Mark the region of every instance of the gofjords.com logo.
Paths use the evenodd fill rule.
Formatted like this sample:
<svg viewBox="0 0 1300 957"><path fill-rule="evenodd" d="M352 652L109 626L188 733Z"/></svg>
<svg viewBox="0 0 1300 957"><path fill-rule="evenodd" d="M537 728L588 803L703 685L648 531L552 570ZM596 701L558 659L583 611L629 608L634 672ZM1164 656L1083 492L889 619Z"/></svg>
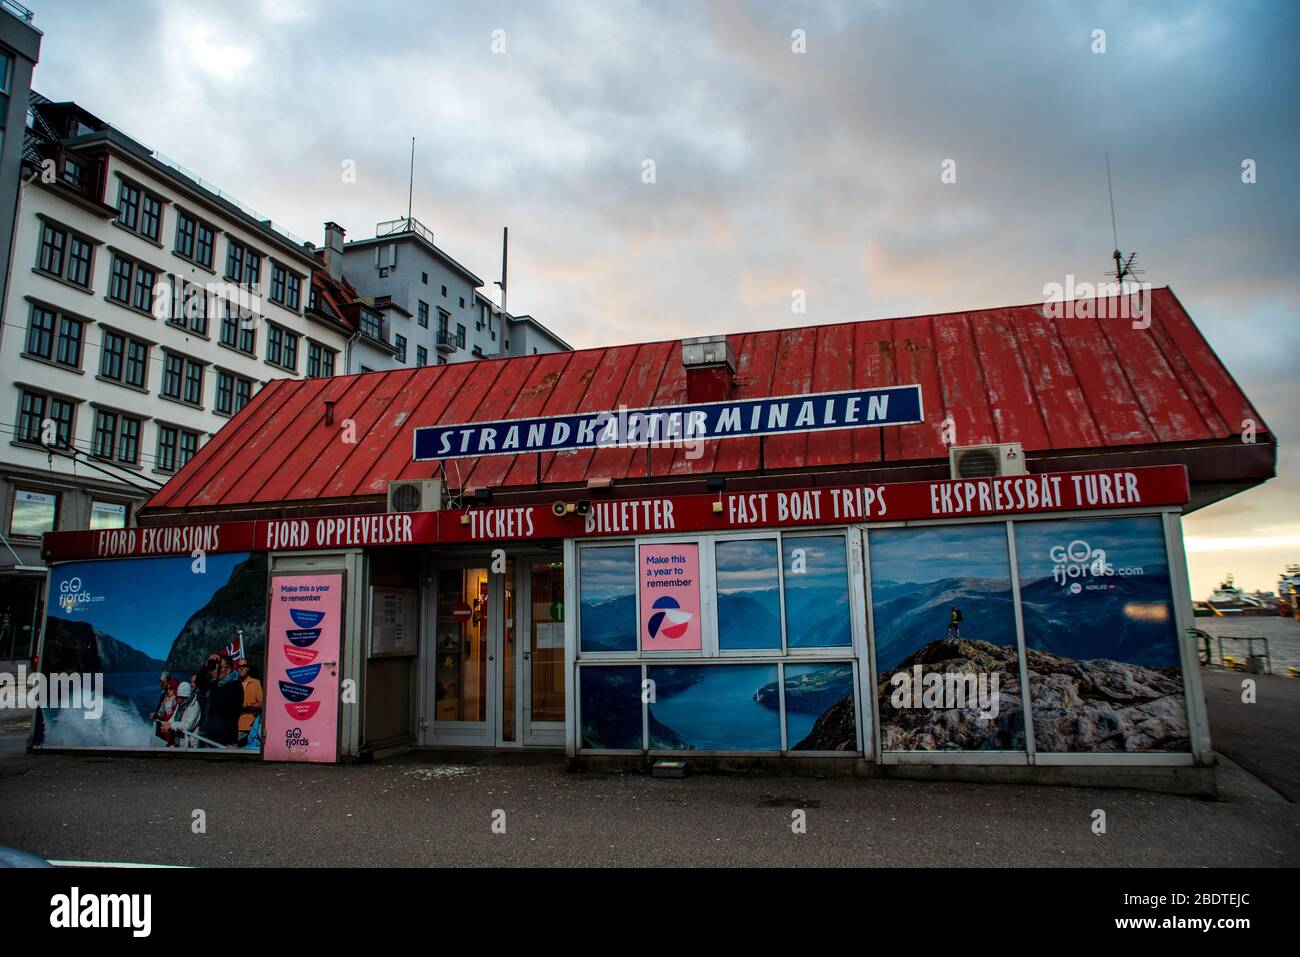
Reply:
<svg viewBox="0 0 1300 957"><path fill-rule="evenodd" d="M147 893L121 894L82 894L77 886L73 886L68 894L56 894L51 899L50 926L57 929L100 928L130 928L134 937L149 937L151 930L151 895Z"/></svg>
<svg viewBox="0 0 1300 957"><path fill-rule="evenodd" d="M104 601L104 595L93 594L83 588L82 580L78 577L73 577L60 583L58 602L60 609L69 614L74 614L80 606Z"/></svg>
<svg viewBox="0 0 1300 957"><path fill-rule="evenodd" d="M1107 587L1103 585L1085 585L1090 580L1104 579L1116 576L1139 576L1145 573L1141 566L1129 566L1117 567L1108 561L1105 549L1092 547L1086 540L1076 539L1063 546L1058 544L1049 550L1048 557L1053 562L1052 579L1059 584L1068 585L1071 594L1078 594L1086 587Z"/></svg>

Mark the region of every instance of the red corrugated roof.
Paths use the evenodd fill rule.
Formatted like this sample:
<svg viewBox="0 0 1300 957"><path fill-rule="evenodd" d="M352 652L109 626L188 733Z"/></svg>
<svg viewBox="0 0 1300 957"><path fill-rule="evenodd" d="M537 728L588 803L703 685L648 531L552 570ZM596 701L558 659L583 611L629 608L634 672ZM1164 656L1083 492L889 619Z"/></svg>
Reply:
<svg viewBox="0 0 1300 957"><path fill-rule="evenodd" d="M1038 305L736 334L729 337L737 355L736 399L913 383L922 385L927 421L916 425L768 437L761 451L758 437L706 443L703 457L692 461L683 450L655 449L648 454L649 474L656 477L859 466L944 459L943 420L951 415L958 445L1019 441L1028 452L1114 449L1228 439L1246 418L1259 423L1260 441L1268 441L1266 426L1168 288L1153 291L1151 328L1134 330L1130 319L1047 319ZM309 380L273 380L148 503L146 509L213 509L271 503L339 500L384 494L389 480L438 476L439 463L411 461L413 427L686 402L686 383L677 340ZM528 454L448 461L445 476L450 487L530 488L608 477L621 482L647 476L646 450L606 448L565 454ZM356 443L343 442L343 420L354 422ZM335 401L335 425L324 424L326 399Z"/></svg>

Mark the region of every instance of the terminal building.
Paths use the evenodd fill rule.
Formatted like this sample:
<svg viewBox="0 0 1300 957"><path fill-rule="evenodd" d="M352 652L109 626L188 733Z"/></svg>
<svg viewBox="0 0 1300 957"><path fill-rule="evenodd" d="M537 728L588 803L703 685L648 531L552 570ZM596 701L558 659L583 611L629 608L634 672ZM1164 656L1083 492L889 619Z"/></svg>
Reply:
<svg viewBox="0 0 1300 957"><path fill-rule="evenodd" d="M33 745L163 747L141 715L163 669L189 676L212 651L231 646L250 658L266 689L262 759L336 761L367 759L413 748L540 748L564 752L580 763L642 765L658 759L836 763L895 772L1000 765L1043 779L1087 764L1188 774L1213 761L1196 658L1181 516L1265 481L1274 474L1275 438L1169 288L1146 293L1134 318L1107 310L1108 300L1076 303L1070 319L1035 305L608 347L268 384L139 511L139 528L47 534L43 554L51 569L41 668L49 673L100 665L119 732L47 710L37 717Z"/></svg>

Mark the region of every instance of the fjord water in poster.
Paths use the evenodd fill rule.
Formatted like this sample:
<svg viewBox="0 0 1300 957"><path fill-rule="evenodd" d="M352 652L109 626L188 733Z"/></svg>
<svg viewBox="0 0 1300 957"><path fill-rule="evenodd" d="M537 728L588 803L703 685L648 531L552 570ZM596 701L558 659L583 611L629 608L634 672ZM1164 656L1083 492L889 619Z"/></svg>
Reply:
<svg viewBox="0 0 1300 957"><path fill-rule="evenodd" d="M641 646L643 651L694 651L702 649L698 543L669 544L641 545L639 549L639 575L641 602Z"/></svg>
<svg viewBox="0 0 1300 957"><path fill-rule="evenodd" d="M333 763L336 759L338 742L339 660L344 577L341 573L273 576L269 620L268 679L266 689L266 737L263 756L267 760Z"/></svg>

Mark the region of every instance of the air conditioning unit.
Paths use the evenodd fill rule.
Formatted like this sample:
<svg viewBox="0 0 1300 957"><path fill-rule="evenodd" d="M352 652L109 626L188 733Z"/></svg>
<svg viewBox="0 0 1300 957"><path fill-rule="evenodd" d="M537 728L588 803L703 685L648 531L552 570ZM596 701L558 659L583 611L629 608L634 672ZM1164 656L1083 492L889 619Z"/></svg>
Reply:
<svg viewBox="0 0 1300 957"><path fill-rule="evenodd" d="M988 477L1027 474L1023 450L1019 442L998 444L952 447L949 451L951 477L955 479Z"/></svg>
<svg viewBox="0 0 1300 957"><path fill-rule="evenodd" d="M394 481L388 482L387 508L388 512L402 512L435 511L442 510L444 485L442 479L425 479L427 480Z"/></svg>

